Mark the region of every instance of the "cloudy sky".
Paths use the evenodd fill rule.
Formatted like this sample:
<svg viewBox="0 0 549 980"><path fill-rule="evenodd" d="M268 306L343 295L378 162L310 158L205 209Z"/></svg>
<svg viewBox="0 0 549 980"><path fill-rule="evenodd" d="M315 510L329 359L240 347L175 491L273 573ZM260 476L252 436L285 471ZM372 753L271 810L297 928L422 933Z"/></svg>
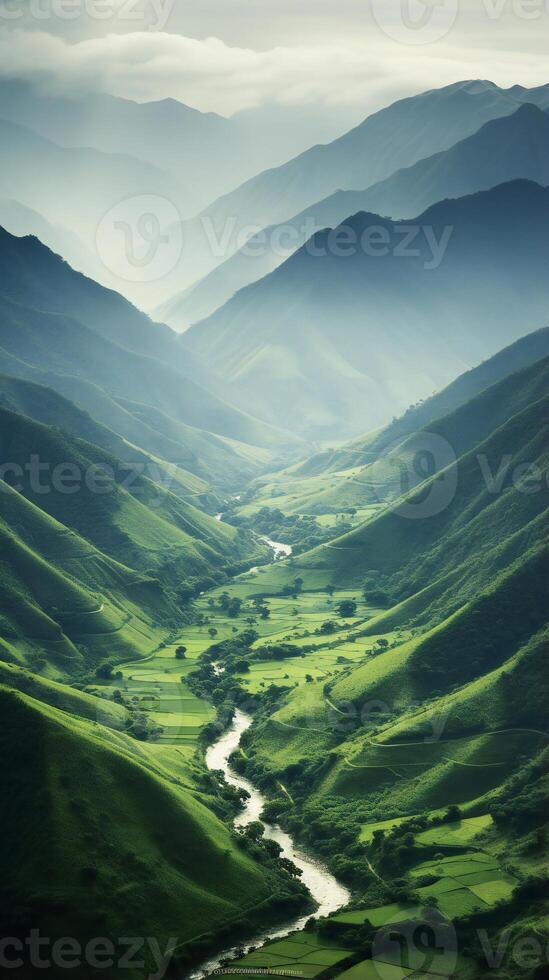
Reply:
<svg viewBox="0 0 549 980"><path fill-rule="evenodd" d="M513 84L536 85L549 81L545 62L549 28L549 0L0 0L0 73L9 77L29 78L42 88L65 92L102 91L140 100L174 97L202 110L230 114L241 109L278 105L323 108L360 117L402 95L466 78L488 78L506 87Z"/></svg>

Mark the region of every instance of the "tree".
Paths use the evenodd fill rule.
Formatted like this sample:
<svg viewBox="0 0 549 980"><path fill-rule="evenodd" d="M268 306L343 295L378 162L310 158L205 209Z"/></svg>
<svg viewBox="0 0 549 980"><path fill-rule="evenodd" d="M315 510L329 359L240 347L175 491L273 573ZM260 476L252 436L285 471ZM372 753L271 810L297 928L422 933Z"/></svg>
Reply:
<svg viewBox="0 0 549 980"><path fill-rule="evenodd" d="M350 618L355 616L357 609L357 605L356 601L352 600L344 600L338 605L337 610L341 618Z"/></svg>
<svg viewBox="0 0 549 980"><path fill-rule="evenodd" d="M265 827L261 821L254 821L247 825L244 831L245 836L251 840L258 843L264 835L265 831Z"/></svg>
<svg viewBox="0 0 549 980"><path fill-rule="evenodd" d="M270 609L266 606L262 606L260 610L260 617L262 620L266 620L270 618L271 612L270 614Z"/></svg>
<svg viewBox="0 0 549 980"><path fill-rule="evenodd" d="M328 635L333 634L336 630L336 624L332 621L326 621L319 627L319 632L324 635Z"/></svg>
<svg viewBox="0 0 549 980"><path fill-rule="evenodd" d="M310 674L306 674L305 679L307 683L313 683L314 679L312 675Z"/></svg>
<svg viewBox="0 0 549 980"><path fill-rule="evenodd" d="M218 631L215 627L211 627L207 630L209 634L212 639L216 636L218 635Z"/></svg>
<svg viewBox="0 0 549 980"><path fill-rule="evenodd" d="M110 663L105 663L96 668L96 676L100 679L104 679L109 680L113 678L114 674L114 666Z"/></svg>
<svg viewBox="0 0 549 980"><path fill-rule="evenodd" d="M236 597L231 599L226 607L226 613L229 618L238 618L242 605L242 600Z"/></svg>
<svg viewBox="0 0 549 980"><path fill-rule="evenodd" d="M180 645L176 648L175 655L176 660L182 660L186 659L187 646Z"/></svg>

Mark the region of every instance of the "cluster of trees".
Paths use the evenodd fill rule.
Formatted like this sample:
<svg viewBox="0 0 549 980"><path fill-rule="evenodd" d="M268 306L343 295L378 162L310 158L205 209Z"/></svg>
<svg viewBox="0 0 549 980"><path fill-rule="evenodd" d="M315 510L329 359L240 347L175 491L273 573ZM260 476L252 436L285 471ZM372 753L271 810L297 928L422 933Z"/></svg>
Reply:
<svg viewBox="0 0 549 980"><path fill-rule="evenodd" d="M235 597L231 597L228 592L223 592L220 596L218 601L219 607L228 618L235 619L239 617L242 607L242 599Z"/></svg>

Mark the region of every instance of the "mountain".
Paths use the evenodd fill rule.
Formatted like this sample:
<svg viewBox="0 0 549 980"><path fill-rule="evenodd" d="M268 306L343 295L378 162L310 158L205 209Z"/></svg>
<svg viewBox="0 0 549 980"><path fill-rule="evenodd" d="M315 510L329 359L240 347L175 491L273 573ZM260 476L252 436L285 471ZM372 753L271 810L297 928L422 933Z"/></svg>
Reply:
<svg viewBox="0 0 549 980"><path fill-rule="evenodd" d="M180 337L181 346L209 363L232 387L233 399L244 398L249 409L273 423L316 438L331 438L379 426L460 374L467 367L523 334L525 322L533 326L546 322L548 298L543 271L549 246L546 228L549 206L549 191L528 181L515 181L481 193L436 204L420 216L402 224L361 212L335 230L321 232L271 275L239 292L227 305Z"/></svg>
<svg viewBox="0 0 549 980"><path fill-rule="evenodd" d="M144 196L150 200L170 201L169 214L177 216L181 209L182 192L178 180L157 167L125 154L106 153L89 147L77 148L60 146L17 123L0 118L0 196L17 199L27 207L44 216L51 225L61 224L85 244L85 252L80 248L73 249L67 237L62 245L71 249L64 257L75 263L86 262L85 273L99 277L108 284L125 288L129 285L117 276L117 239L112 235L97 259L97 234L102 221L113 207L126 208L117 218L132 220L133 201ZM40 160L40 167L36 167L35 160ZM124 242L122 232L118 238Z"/></svg>
<svg viewBox="0 0 549 980"><path fill-rule="evenodd" d="M549 327L527 335L459 377L440 392L414 406L380 430L368 433L336 449L324 449L278 473L256 479L254 503L276 499L277 506L288 514L336 514L355 508L366 510L381 506L401 492L398 476L403 465L413 485L423 478L421 466L415 467L413 463L419 452L435 448L422 443L424 431L446 416L452 416L467 403L471 403L471 422L467 426L468 436L474 438L495 424L489 397L480 400L478 396L507 378L507 410L518 405L515 375L531 366L543 385L545 376L539 374L536 362L549 357ZM455 428L436 431L452 443L448 463L457 447L454 443Z"/></svg>
<svg viewBox="0 0 549 980"><path fill-rule="evenodd" d="M175 334L167 326L156 324L120 296L76 272L34 238L19 239L0 230L1 310L0 371L50 386L94 415L124 438L139 441L140 432L145 434L149 453L159 451L140 416L154 410L172 420L181 440L178 451L172 444L168 459L187 469L185 462L194 457L198 448L208 442L206 458L215 456L217 445L221 451L216 471L223 473L223 460L233 460L233 469L242 455L252 462L255 446L278 451L294 440L238 410L207 390L210 373L182 349ZM122 399L135 406L131 412L119 404ZM189 427L189 448L185 449L185 426ZM230 440L251 447L242 450ZM221 438L217 441L206 434L212 432ZM207 477L206 470L191 466ZM258 464L265 459L259 450Z"/></svg>
<svg viewBox="0 0 549 980"><path fill-rule="evenodd" d="M282 166L265 171L211 204L194 219L183 224L183 260L179 268L179 291L188 287L226 260L262 229L285 222L337 191L364 189L421 160L445 150L474 133L489 120L512 114L526 101L543 108L549 108L549 87L501 89L492 82L478 80L461 82L401 100L371 115L358 126L331 143L313 147Z"/></svg>
<svg viewBox="0 0 549 980"><path fill-rule="evenodd" d="M58 224L53 225L37 212L15 200L2 197L0 201L0 225L16 237L35 236L53 252L66 258L70 256L74 267L80 271L95 269L96 277L104 273L96 257L84 244L75 233Z"/></svg>
<svg viewBox="0 0 549 980"><path fill-rule="evenodd" d="M6 375L0 375L0 406L14 412L25 415L35 421L59 428L78 438L94 444L128 465L141 467L154 483L169 485L171 491L201 507L208 507L211 501L216 507L220 502L206 480L200 479L195 473L175 465L168 465L160 458L158 445L154 455L148 455L135 444L121 437L51 388ZM197 456L187 460L194 468L199 469ZM203 466L204 475L211 478L212 474ZM183 456L184 448L179 445L179 457ZM220 453L224 444L219 440L219 447Z"/></svg>
<svg viewBox="0 0 549 980"><path fill-rule="evenodd" d="M51 517L69 528L112 559L137 570L149 567L158 578L173 582L175 572L181 579L199 578L216 566L220 567L237 555L239 546L233 529L205 514L172 490L171 475L138 452L131 456L127 449L123 459L97 445L74 436L65 428L53 427L2 407L0 411L2 430L0 445L3 462L7 470L5 481ZM32 460L36 460L36 472L32 468Z"/></svg>
<svg viewBox="0 0 549 980"><path fill-rule="evenodd" d="M105 154L128 155L168 173L177 183L183 217L192 216L220 195L226 193L266 167L281 164L324 134L330 137L344 128L344 121L334 117L327 126L325 111L315 116L300 110L245 110L228 119L213 112L201 112L175 99L139 102L104 94L92 94L68 96L46 94L21 81L3 80L0 84L1 117L26 127L48 140L65 147L90 147Z"/></svg>
<svg viewBox="0 0 549 980"><path fill-rule="evenodd" d="M298 576L305 593L332 587L356 595L363 589L371 605L368 615L354 624L352 645L331 635L331 649L354 650L353 663L344 657L341 671L286 689L276 711L261 714L246 744L247 773L272 788L280 779L293 799L291 811L275 796L272 811L299 832L303 841L349 858L339 866L350 875L360 855L348 820L357 807L358 824L421 814L430 819L450 804L465 808L463 815L496 814L499 798L509 797L525 769L544 770L540 754L547 750L545 703L548 693L544 668L549 641L545 595L549 563L546 475L548 462L548 357L496 383L449 415L431 422L423 435L449 439L455 450L455 462L433 472L356 530L278 567L260 585L266 597L277 595ZM503 821L500 853L519 860L535 820L532 799L527 820L517 820L514 832ZM409 840L393 867L391 877L398 878L421 858ZM536 872L544 868L543 848L535 851ZM330 844L320 815L329 811Z"/></svg>
<svg viewBox="0 0 549 980"><path fill-rule="evenodd" d="M227 301L239 289L271 272L310 237L306 229L336 226L349 215L363 210L395 218L413 217L440 200L463 196L519 178L532 180L544 186L549 184L549 114L533 105L524 104L512 114L489 121L474 134L445 150L402 170L363 191L339 191L283 224L265 229L242 249L183 294L175 297L161 307L163 317L177 330L208 316Z"/></svg>

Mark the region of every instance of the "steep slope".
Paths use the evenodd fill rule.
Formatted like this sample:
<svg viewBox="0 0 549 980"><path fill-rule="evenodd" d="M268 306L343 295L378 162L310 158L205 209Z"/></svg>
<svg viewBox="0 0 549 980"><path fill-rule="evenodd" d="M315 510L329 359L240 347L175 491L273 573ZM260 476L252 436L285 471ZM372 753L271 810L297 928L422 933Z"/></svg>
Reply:
<svg viewBox="0 0 549 980"><path fill-rule="evenodd" d="M181 467L169 466L156 457L152 457L119 436L51 388L0 374L0 403L2 407L27 416L46 425L57 427L78 438L94 444L119 459L130 467L139 467L154 483L168 485L173 492L202 507L215 506L219 501L204 481Z"/></svg>
<svg viewBox="0 0 549 980"><path fill-rule="evenodd" d="M549 246L546 228L549 209L549 191L531 182L517 181L458 200L441 202L405 225L362 212L337 229L319 233L274 273L237 294L226 306L182 336L181 346L209 362L256 413L274 423L317 437L328 438L379 425L463 372L465 368L523 334L525 322L532 326L545 323L548 300L543 274Z"/></svg>
<svg viewBox="0 0 549 980"><path fill-rule="evenodd" d="M178 421L253 445L280 447L293 439L261 423L207 391L202 383L209 383L208 371L182 350L174 333L166 326L154 323L119 295L76 272L34 238L19 239L2 230L0 234L0 269L3 287L0 291L2 370L6 373L30 376L16 369L13 359L52 373L47 383L56 387L55 375L71 375L99 386L113 397L151 405Z"/></svg>
<svg viewBox="0 0 549 980"><path fill-rule="evenodd" d="M188 784L191 773L176 774L176 755L150 755L133 740L29 697L3 688L0 693L4 723L1 736L6 796L2 825L2 918L11 935L24 937L40 916L41 930L53 939L69 934L83 945L100 933L114 942L117 962L128 950L120 936L156 936L163 954L173 938L164 969L170 964L170 975L181 975L181 969L213 940L210 924L219 932L238 923L258 924L262 915L296 899L289 876L252 858L239 846L231 832ZM154 970L153 947L143 945L140 952L148 970ZM125 972L132 978L144 975L139 961ZM92 968L83 966L81 976L92 976ZM24 906L16 899L29 896Z"/></svg>
<svg viewBox="0 0 549 980"><path fill-rule="evenodd" d="M546 86L530 90L517 86L508 90L499 89L493 82L476 80L460 82L399 101L370 116L360 125L331 143L314 147L280 167L262 173L209 206L195 220L184 222L183 233L185 245L180 272L179 289L184 289L228 258L252 235L260 229L286 221L315 203L338 191L363 189L424 158L447 149L475 132L489 120L513 113L523 102L531 102L542 108L549 107L549 91Z"/></svg>
<svg viewBox="0 0 549 980"><path fill-rule="evenodd" d="M354 630L354 661L327 678L288 689L272 710L266 701L246 746L247 772L262 781L273 797L273 810L308 842L347 857L338 866L351 875L362 856L349 821L363 822L441 813L449 804L469 807L470 814L494 814L498 800L530 765L541 771L540 753L547 749L546 712L549 640L546 596L549 570L549 509L546 477L549 464L547 372L549 363L548 358L493 386L446 418L435 420L428 428L434 433L453 432L458 462L429 478L359 530L277 568L261 586L270 596L299 575L304 590L329 586L366 591L378 608ZM533 823L517 821L513 839L514 857L530 854L539 874L544 871L543 849L526 840ZM391 877L403 877L416 855L409 840L399 853ZM452 491L441 508L421 509L447 485ZM274 790L280 780L293 798L291 811ZM308 652L309 662L314 670L314 652Z"/></svg>
<svg viewBox="0 0 549 980"><path fill-rule="evenodd" d="M456 588L456 578L461 574L466 591L474 590L479 574L489 579L486 569L505 549L505 541L532 525L533 534L547 506L544 476L547 459L547 394L549 359L544 359L531 367L496 384L452 414L435 421L400 445L397 457L402 467L400 479L390 480L396 467L388 457L385 475L389 487L406 494L389 505L378 517L347 535L296 559L295 566L320 571L326 580L357 587L368 576L392 582L394 598L405 599L420 592L420 581L431 582L423 598L417 600L417 609L425 609L433 599L434 582L448 575L448 596L461 594ZM451 449L452 463L444 455L436 460L430 476L417 477L409 491L407 485L414 457L428 445L437 446L439 439ZM475 554L481 546L484 554L468 569L468 555ZM510 551L515 558L521 542L518 537Z"/></svg>
<svg viewBox="0 0 549 980"><path fill-rule="evenodd" d="M70 528L117 561L139 570L148 567L168 584L181 577L188 582L196 581L238 557L241 546L243 556L256 550L250 539L237 536L234 530L203 513L171 491L169 484L154 483L147 475L147 466L141 461L124 461L94 445L0 407L1 432L0 450L4 467L4 479L53 518Z"/></svg>
<svg viewBox="0 0 549 980"><path fill-rule="evenodd" d="M18 201L8 198L1 198L0 203L0 225L13 235L19 237L34 236L55 253L66 258L70 256L73 267L79 271L94 270L96 277L102 275L103 271L95 256L84 244L75 232L71 231L57 223L53 224L36 211Z"/></svg>
<svg viewBox="0 0 549 980"><path fill-rule="evenodd" d="M181 611L160 585L158 580L142 570L135 571L107 556L82 537L2 482L0 496L0 535L2 539L0 594L2 640L1 657L5 661L24 664L57 678L81 674L106 659L137 659L151 653L165 636L170 624L180 621ZM157 622L163 624L159 631L152 627Z"/></svg>
<svg viewBox="0 0 549 980"><path fill-rule="evenodd" d="M363 210L395 218L413 217L438 201L486 190L498 184L521 178L530 179L544 186L549 183L549 114L532 105L524 104L511 115L489 121L477 132L444 151L421 161L362 191L340 191L313 206L282 225L269 227L249 241L246 246L180 297L176 297L162 307L162 316L178 330L209 315L229 299L236 291L268 274L305 242L315 228L338 225L349 215Z"/></svg>
<svg viewBox="0 0 549 980"><path fill-rule="evenodd" d="M422 479L425 471L417 462L422 452L438 451L437 467L451 461L456 451L462 451L487 432L496 419L503 420L524 404L524 392L517 388L518 378L510 377L523 370L522 379L531 377L541 397L548 377L535 366L528 376L526 369L549 356L549 328L543 328L519 340L463 375L439 393L411 408L384 428L361 437L337 449L326 449L282 471L257 480L253 506L260 506L262 500L273 501L287 514L309 514L340 513L352 507L367 507L385 502L403 490L398 477L403 466L412 485ZM449 450L425 437L425 430L436 433L451 443ZM509 383L482 398L474 397L507 378ZM464 432L458 430L463 405L463 421L468 418ZM501 402L498 391L507 392L505 402Z"/></svg>

